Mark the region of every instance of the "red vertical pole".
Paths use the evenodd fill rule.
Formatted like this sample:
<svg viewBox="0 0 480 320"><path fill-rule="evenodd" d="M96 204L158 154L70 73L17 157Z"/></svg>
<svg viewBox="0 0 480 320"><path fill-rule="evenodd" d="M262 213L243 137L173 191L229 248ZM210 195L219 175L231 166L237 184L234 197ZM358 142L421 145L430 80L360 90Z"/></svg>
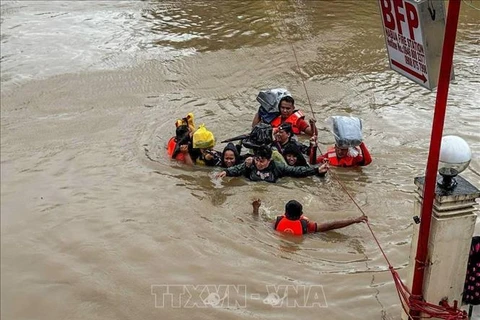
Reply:
<svg viewBox="0 0 480 320"><path fill-rule="evenodd" d="M415 261L414 274L412 286L412 299L421 298L423 294L424 273L427 261L428 245L433 205L435 194L438 165L448 94L457 29L461 0L449 0L444 38L438 84L435 108L432 129L430 146L426 172L423 196L423 204L421 214L421 220ZM411 309L410 314L415 320L419 315L419 311Z"/></svg>

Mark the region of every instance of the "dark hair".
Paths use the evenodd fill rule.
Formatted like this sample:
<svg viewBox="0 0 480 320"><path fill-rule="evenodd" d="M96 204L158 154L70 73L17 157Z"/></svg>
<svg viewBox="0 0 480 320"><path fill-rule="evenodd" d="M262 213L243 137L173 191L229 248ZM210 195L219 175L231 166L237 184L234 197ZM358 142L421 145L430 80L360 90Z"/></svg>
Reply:
<svg viewBox="0 0 480 320"><path fill-rule="evenodd" d="M264 146L261 146L255 150L254 151L254 155L258 157L262 157L267 159L271 159L272 153L272 149L268 146L262 145Z"/></svg>
<svg viewBox="0 0 480 320"><path fill-rule="evenodd" d="M294 105L294 101L293 97L289 96L287 96L283 97L279 102L278 107L280 110L281 102L284 101L290 103L293 105Z"/></svg>
<svg viewBox="0 0 480 320"><path fill-rule="evenodd" d="M298 158L293 166L308 166L308 164L298 145L294 142L289 142L285 147L282 153L282 155L286 161L288 153L289 154L293 155Z"/></svg>
<svg viewBox="0 0 480 320"><path fill-rule="evenodd" d="M190 146L191 139L189 134L189 130L187 125L181 125L176 128L176 136L175 138L176 142L176 146L174 150L172 155L172 159L176 159L175 158L180 152L180 147L183 145L188 145Z"/></svg>
<svg viewBox="0 0 480 320"><path fill-rule="evenodd" d="M183 138L184 138L185 135L188 134L188 126L186 125L181 125L176 128L176 139L179 140Z"/></svg>
<svg viewBox="0 0 480 320"><path fill-rule="evenodd" d="M288 201L285 207L285 214L288 219L293 220L298 220L301 216L303 212L303 206L298 201L294 200L289 200L291 201Z"/></svg>
<svg viewBox="0 0 480 320"><path fill-rule="evenodd" d="M285 122L278 127L279 130L283 130L284 131L290 135L293 133L292 124L287 122Z"/></svg>
<svg viewBox="0 0 480 320"><path fill-rule="evenodd" d="M229 142L225 147L222 153L221 162L221 166L225 168L227 167L224 160L225 156L225 153L228 151L232 151L234 155L235 159L235 161L234 165L236 165L242 162L243 162L240 155L239 146L234 145L232 142ZM240 145L240 149L241 151L241 147Z"/></svg>

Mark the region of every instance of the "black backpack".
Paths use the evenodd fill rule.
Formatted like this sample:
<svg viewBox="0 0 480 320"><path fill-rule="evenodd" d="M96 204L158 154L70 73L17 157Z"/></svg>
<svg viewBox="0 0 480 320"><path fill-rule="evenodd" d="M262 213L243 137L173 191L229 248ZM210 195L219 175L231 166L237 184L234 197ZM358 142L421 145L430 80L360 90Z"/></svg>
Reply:
<svg viewBox="0 0 480 320"><path fill-rule="evenodd" d="M242 145L248 148L252 149L256 149L261 146L270 145L273 141L273 129L271 125L263 123L258 123L252 130L248 138L242 140Z"/></svg>

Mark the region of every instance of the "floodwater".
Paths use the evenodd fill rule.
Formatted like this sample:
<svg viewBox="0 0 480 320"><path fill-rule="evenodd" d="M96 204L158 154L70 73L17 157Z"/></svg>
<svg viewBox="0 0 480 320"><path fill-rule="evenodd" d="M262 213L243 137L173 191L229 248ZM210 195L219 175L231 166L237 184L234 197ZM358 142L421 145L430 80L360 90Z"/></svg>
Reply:
<svg viewBox="0 0 480 320"><path fill-rule="evenodd" d="M289 319L400 319L400 303L385 261L365 224L295 240L280 236L271 229L268 219L282 213L284 203L292 198L301 201L309 218L319 221L339 219L361 214L340 186L338 178L369 218L373 229L393 266L406 278L411 235L415 177L423 174L427 159L435 94L389 70L377 4L373 1L144 1L1 1L1 318L6 319ZM364 137L375 161L368 167L348 170L336 169L326 178L283 179L278 184L252 183L240 178L214 179L212 169L185 167L166 159L165 144L174 131L174 121L190 112L216 134L218 141L247 132L258 105L254 99L261 88L288 87L309 119L312 115L302 80L303 79L320 129L328 116L350 114L364 119ZM462 8L454 60L456 78L451 85L444 133L460 135L470 144L474 159L462 176L480 187L480 24L480 12L465 4ZM250 202L255 196L262 199L261 217L252 217ZM318 136L323 150L334 141L326 129Z"/></svg>

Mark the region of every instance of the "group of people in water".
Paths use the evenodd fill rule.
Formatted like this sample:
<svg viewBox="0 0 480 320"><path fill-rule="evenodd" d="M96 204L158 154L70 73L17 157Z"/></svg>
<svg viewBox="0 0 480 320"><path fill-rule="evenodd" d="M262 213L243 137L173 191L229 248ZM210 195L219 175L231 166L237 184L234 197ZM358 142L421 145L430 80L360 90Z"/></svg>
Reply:
<svg viewBox="0 0 480 320"><path fill-rule="evenodd" d="M222 152L214 150L216 141L212 132L203 125L195 127L193 114L189 113L186 117L176 121L176 135L168 141L167 152L170 158L190 166L201 165L221 167L222 171L216 174L216 178L244 176L252 181L262 181L274 183L280 178L285 176L296 177L316 176L324 177L331 166L346 167L365 166L373 162L370 154L363 141L357 146L338 144L341 139L324 154L317 156L317 134L316 123L314 119L306 121L302 111L295 109L295 103L293 97L286 91L274 92L276 101L270 103L274 108L265 109L262 99L257 98L261 105L252 122L252 129L250 134L242 135L222 142L228 142ZM367 216L319 224L309 221L303 216L302 205L294 200L290 200L286 206L284 215L278 217L275 223L275 230L299 235L311 232L318 232L341 228L351 224L366 221ZM298 142L297 136L302 133L310 136L309 146ZM257 214L261 203L259 199L252 201L253 213ZM249 150L242 155L243 148Z"/></svg>

